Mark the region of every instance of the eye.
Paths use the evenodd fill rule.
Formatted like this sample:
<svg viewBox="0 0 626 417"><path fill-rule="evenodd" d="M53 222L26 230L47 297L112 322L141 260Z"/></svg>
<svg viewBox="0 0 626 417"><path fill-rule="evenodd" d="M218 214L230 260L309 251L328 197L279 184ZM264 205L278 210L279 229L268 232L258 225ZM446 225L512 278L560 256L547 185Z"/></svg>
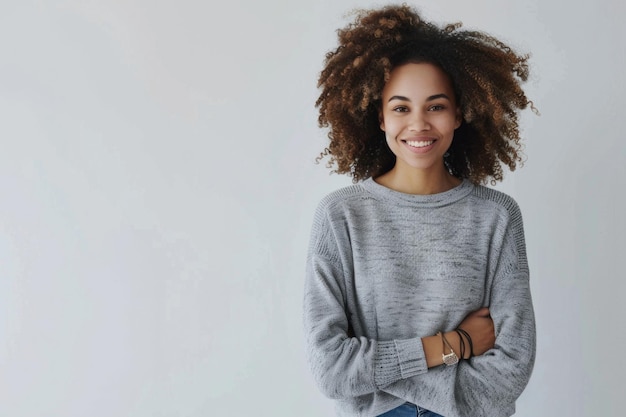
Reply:
<svg viewBox="0 0 626 417"><path fill-rule="evenodd" d="M405 106L397 106L392 109L393 112L398 112L402 113L407 112L410 110Z"/></svg>
<svg viewBox="0 0 626 417"><path fill-rule="evenodd" d="M444 105L440 104L436 104L429 107L429 111L440 111L445 110L446 107Z"/></svg>

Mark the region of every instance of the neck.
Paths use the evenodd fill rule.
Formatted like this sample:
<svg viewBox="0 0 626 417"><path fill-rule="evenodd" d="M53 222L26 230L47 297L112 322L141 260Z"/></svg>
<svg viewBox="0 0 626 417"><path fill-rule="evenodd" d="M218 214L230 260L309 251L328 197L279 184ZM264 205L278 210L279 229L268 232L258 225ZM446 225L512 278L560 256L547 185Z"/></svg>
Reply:
<svg viewBox="0 0 626 417"><path fill-rule="evenodd" d="M391 170L379 177L375 178L376 182L393 190L408 194L425 195L435 194L447 191L459 185L461 180L453 176L442 166L441 169L433 170L423 170L417 169L403 170L397 164Z"/></svg>

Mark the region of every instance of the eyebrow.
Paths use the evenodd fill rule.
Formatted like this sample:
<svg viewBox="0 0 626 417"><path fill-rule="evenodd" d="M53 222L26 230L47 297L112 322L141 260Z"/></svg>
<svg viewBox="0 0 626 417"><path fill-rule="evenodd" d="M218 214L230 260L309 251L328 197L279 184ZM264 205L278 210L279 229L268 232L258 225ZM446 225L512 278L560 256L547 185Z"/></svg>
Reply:
<svg viewBox="0 0 626 417"><path fill-rule="evenodd" d="M439 93L441 94L437 94L429 96L426 100L427 102L441 98L442 98L446 99L450 101L450 97L443 93ZM390 102L393 100L397 100L406 101L410 102L411 100L408 98L404 96L394 95L387 101Z"/></svg>

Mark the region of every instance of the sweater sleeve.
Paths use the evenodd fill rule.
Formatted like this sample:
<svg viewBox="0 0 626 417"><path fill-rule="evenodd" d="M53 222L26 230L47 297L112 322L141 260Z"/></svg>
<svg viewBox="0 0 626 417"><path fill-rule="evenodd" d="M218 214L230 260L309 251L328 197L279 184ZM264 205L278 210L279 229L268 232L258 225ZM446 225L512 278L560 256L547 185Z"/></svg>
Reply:
<svg viewBox="0 0 626 417"><path fill-rule="evenodd" d="M307 263L303 307L304 332L306 336L307 354L312 373L321 391L330 398L343 398L354 397L372 393L384 386L399 380L427 372L426 360L420 338L401 340L379 341L366 338L353 336L347 313L346 303L345 272L338 249L336 234L322 208L318 208L313 227Z"/></svg>
<svg viewBox="0 0 626 417"><path fill-rule="evenodd" d="M521 214L515 203L510 211L512 215L507 228L500 256L496 268L489 301L490 312L495 326L496 340L494 348L482 355L459 363L455 385L455 391L459 397L460 402L465 403L467 409L474 410L476 416L489 415L485 402L487 398L491 404L507 404L514 407L515 400L519 397L529 381L534 364L536 345L535 320L532 304Z"/></svg>

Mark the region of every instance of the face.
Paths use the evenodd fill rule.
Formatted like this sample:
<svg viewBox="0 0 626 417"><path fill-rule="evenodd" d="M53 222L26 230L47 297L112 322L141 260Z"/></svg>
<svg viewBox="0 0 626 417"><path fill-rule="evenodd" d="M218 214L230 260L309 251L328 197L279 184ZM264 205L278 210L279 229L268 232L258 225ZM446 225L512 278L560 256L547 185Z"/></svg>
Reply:
<svg viewBox="0 0 626 417"><path fill-rule="evenodd" d="M388 145L396 157L395 170L423 170L427 173L440 174L446 170L443 160L443 155L451 145L455 129L461 125L460 111L456 104L455 97L450 79L439 67L429 63L408 63L397 67L392 71L382 93L382 106L380 114L380 127L385 132Z"/></svg>

